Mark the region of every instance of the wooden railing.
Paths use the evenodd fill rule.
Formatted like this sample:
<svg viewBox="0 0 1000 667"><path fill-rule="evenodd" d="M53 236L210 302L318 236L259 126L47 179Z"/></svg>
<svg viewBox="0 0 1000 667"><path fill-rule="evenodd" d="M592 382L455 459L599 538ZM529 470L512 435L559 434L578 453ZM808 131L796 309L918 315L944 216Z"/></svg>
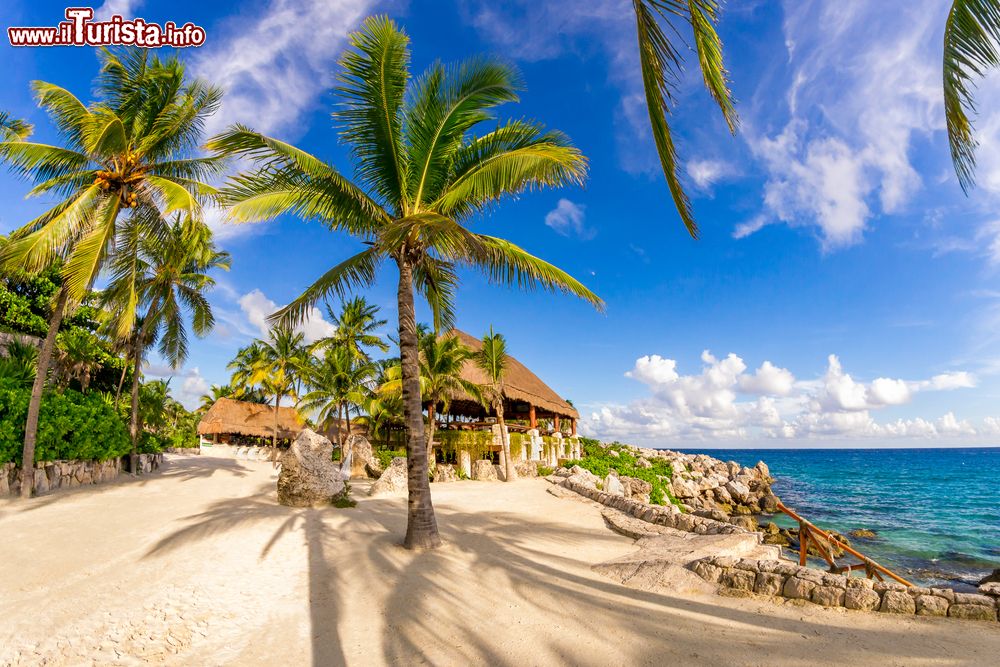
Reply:
<svg viewBox="0 0 1000 667"><path fill-rule="evenodd" d="M874 578L884 582L883 574L907 586L913 586L913 584L851 547L836 535L819 528L778 501L776 508L799 523L799 565L805 567L810 544L814 546L816 550L830 566L830 572L841 573L850 576L852 571L863 570L868 579ZM857 558L860 562L840 565L836 561L830 545L834 545Z"/></svg>

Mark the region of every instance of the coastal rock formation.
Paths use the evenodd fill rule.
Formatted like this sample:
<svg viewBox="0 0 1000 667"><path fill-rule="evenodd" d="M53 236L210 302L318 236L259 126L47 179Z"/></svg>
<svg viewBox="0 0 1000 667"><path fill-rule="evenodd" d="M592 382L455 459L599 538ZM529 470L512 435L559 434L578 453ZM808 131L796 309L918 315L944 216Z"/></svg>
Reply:
<svg viewBox="0 0 1000 667"><path fill-rule="evenodd" d="M522 478L526 477L531 478L538 476L538 461L517 461L514 466L518 477Z"/></svg>
<svg viewBox="0 0 1000 667"><path fill-rule="evenodd" d="M490 461L484 460L477 460L472 462L472 479L482 481L499 481L500 478L494 465Z"/></svg>
<svg viewBox="0 0 1000 667"><path fill-rule="evenodd" d="M332 460L333 447L329 439L307 428L298 434L289 449L280 456L281 470L277 483L278 501L284 505L296 507L317 507L331 504L335 498L344 494L346 487L341 477L339 464Z"/></svg>
<svg viewBox="0 0 1000 667"><path fill-rule="evenodd" d="M407 462L405 457L394 457L390 465L374 483L369 490L369 496L406 494L408 488L407 473Z"/></svg>
<svg viewBox="0 0 1000 667"><path fill-rule="evenodd" d="M460 480L454 466L449 464L436 464L433 475L433 482L437 483L454 482Z"/></svg>
<svg viewBox="0 0 1000 667"><path fill-rule="evenodd" d="M350 451L352 455L351 464L351 479L365 479L370 476L376 478L381 475L381 466L374 455L372 447L367 438L361 435L353 434L345 438L343 447L345 451ZM377 474L371 475L375 470Z"/></svg>

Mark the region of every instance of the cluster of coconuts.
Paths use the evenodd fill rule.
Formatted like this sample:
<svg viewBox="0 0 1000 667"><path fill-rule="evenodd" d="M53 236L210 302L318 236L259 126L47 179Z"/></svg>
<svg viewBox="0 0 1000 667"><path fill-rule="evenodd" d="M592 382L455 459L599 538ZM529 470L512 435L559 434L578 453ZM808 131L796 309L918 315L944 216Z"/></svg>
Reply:
<svg viewBox="0 0 1000 667"><path fill-rule="evenodd" d="M121 205L124 208L130 208L136 206L138 202L136 194L128 189L122 181L122 175L118 173L109 171L102 170L97 172L95 182L103 191L118 190L120 195ZM127 158L125 163L134 162L134 158Z"/></svg>

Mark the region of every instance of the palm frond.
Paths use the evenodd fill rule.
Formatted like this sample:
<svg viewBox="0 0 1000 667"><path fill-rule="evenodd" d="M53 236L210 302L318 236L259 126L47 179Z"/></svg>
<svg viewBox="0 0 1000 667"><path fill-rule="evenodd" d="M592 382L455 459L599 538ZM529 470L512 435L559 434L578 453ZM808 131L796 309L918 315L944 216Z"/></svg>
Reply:
<svg viewBox="0 0 1000 667"><path fill-rule="evenodd" d="M12 117L9 113L0 110L0 141L22 141L31 135L34 129L32 125L23 120Z"/></svg>
<svg viewBox="0 0 1000 667"><path fill-rule="evenodd" d="M68 91L58 86L41 81L34 81L31 85L37 104L47 112L59 131L70 140L71 145L79 148L83 147L82 138L92 122L91 113L83 103Z"/></svg>
<svg viewBox="0 0 1000 667"><path fill-rule="evenodd" d="M382 260L382 254L375 248L369 248L332 267L293 301L270 316L269 321L278 326L289 327L300 324L308 315L311 308L320 301L332 295L336 295L342 298L353 288L370 286L374 282L378 267Z"/></svg>
<svg viewBox="0 0 1000 667"><path fill-rule="evenodd" d="M694 41L705 85L720 109L731 133L735 133L740 124L730 86L731 82L723 60L723 48L721 40L716 30L720 11L720 0L688 0L689 16L694 35Z"/></svg>
<svg viewBox="0 0 1000 667"><path fill-rule="evenodd" d="M406 185L407 166L402 136L402 109L409 73L409 39L394 21L385 16L374 16L365 20L360 30L351 34L351 47L340 60L342 71L337 91L345 100L343 107L332 114L341 129L341 137L349 146L356 162L359 180L386 202L400 206L399 214L406 214L409 208Z"/></svg>
<svg viewBox="0 0 1000 667"><path fill-rule="evenodd" d="M943 81L945 114L952 160L962 189L966 192L974 185L977 143L971 118L977 112L973 94L974 80L985 76L988 70L1000 66L1000 53L996 47L1000 38L1000 5L994 0L954 0L945 28L943 60Z"/></svg>

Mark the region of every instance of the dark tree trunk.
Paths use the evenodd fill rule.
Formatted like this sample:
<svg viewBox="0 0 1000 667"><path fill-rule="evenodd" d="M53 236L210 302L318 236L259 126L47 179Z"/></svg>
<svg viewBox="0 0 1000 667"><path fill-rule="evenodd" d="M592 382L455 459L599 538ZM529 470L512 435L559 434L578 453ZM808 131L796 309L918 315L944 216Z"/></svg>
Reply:
<svg viewBox="0 0 1000 667"><path fill-rule="evenodd" d="M57 334L65 311L68 294L66 288L61 288L54 308L49 321L49 328L37 361L36 373L28 408L22 454L22 472L20 494L22 499L30 498L33 488L34 462L40 406L47 375L55 346Z"/></svg>
<svg viewBox="0 0 1000 667"><path fill-rule="evenodd" d="M418 339L415 317L412 268L404 256L397 261L400 275L397 292L404 420L406 427L408 474L408 502L407 529L403 544L407 549L430 549L439 547L441 543L431 498L428 473L427 448L424 431L421 397L418 354Z"/></svg>
<svg viewBox="0 0 1000 667"><path fill-rule="evenodd" d="M435 405L433 400L427 403L428 423L426 438L427 442L427 449L428 465L433 467L435 463L434 452L433 448L434 442L434 437L436 425Z"/></svg>
<svg viewBox="0 0 1000 667"><path fill-rule="evenodd" d="M271 460L277 460L277 442L279 409L281 394L276 392L274 411L274 427L272 437Z"/></svg>

